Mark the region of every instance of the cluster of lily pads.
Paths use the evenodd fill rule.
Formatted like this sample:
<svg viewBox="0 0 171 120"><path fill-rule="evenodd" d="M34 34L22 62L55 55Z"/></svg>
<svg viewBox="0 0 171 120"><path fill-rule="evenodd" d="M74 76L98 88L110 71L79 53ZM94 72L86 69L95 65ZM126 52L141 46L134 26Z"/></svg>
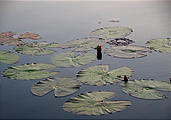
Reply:
<svg viewBox="0 0 171 120"><path fill-rule="evenodd" d="M149 99L162 99L166 98L166 96L157 91L171 91L171 84L162 81L154 80L130 80L127 82L122 82L125 75L129 77L135 72L131 69L125 66L109 71L109 65L103 65L91 66L80 70L74 78L58 77L51 77L59 73L49 69L53 69L57 67L76 67L88 64L96 60L96 55L93 51L99 43L100 44L105 47L107 43L113 43L104 48L104 53L110 56L121 58L138 58L146 56L150 49L161 52L167 53L171 53L171 39L169 38L158 39L147 41L146 46L132 45L128 45L135 42L131 40L126 38L124 38L133 32L132 28L124 27L104 27L90 32L89 37L82 38L68 41L64 43L48 43L43 41L39 42L24 43L22 39L27 39L38 40L41 38L40 35L28 32L19 36L17 33L11 32L0 33L0 44L5 45L17 45L13 48L16 52L21 54L36 55L36 56L50 54L56 52L51 49L60 48L64 49L71 48L72 50L68 52L63 52L52 56L51 60L53 64L37 63L29 63L20 65L12 66L2 72L3 76L11 79L24 80L28 80L43 79L33 85L31 89L32 94L39 96L43 96L54 90L55 97L61 97L69 95L74 93L78 91L82 84L100 86L112 84L119 82L121 83L120 86L123 92L127 94L138 98ZM131 102L126 100L116 101L104 100L110 98L116 95L116 92L102 91L94 91L81 94L71 98L63 104L63 109L67 111L85 115L97 115L108 114L123 110L130 106ZM16 63L19 59L19 55L13 52L8 51L0 50L0 62L7 64L12 64Z"/></svg>

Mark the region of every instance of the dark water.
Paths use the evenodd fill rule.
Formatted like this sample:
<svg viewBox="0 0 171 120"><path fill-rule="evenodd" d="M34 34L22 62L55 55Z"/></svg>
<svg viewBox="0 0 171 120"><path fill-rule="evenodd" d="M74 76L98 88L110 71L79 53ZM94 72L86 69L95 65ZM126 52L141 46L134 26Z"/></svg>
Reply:
<svg viewBox="0 0 171 120"><path fill-rule="evenodd" d="M11 31L22 33L29 31L37 33L41 35L43 39L49 42L55 42L62 43L62 42L77 38L86 37L91 30L104 26L124 26L132 28L134 31L129 37L137 42L134 44L144 45L146 41L156 38L171 37L171 15L170 10L171 2L0 2L0 32ZM96 118L101 119L107 118L114 119L171 119L171 92L162 92L169 97L163 100L148 100L138 99L127 95L122 92L119 87L119 84L115 84L101 87L83 85L79 91L72 95L60 98L55 98L52 92L42 97L38 97L31 94L30 90L31 86L39 80L33 80L27 81L10 79L0 76L0 119L5 118L13 118L17 119L26 118L30 119L34 118L73 119L83 119L87 118L92 119ZM90 66L101 64L109 64L111 70L122 66L128 66L136 72L130 79L146 79L146 78L164 81L168 81L171 76L171 54L166 54L155 52L147 54L149 55L143 58L129 59L121 59L108 56L104 54L102 60L84 66L73 68L56 68L55 71L61 71L56 76L74 77L77 72L83 68ZM112 99L119 100L129 100L132 102L132 106L123 111L112 114L99 116L84 116L64 111L61 107L65 101L69 99L71 96L75 96L80 93L95 90L105 90L117 92L117 96ZM21 55L20 53L21 59L15 65L33 62L38 62L51 63L50 57L55 54L44 56L39 56ZM101 25L97 24L97 21L109 19L111 18L119 18L120 23L111 23L105 22ZM10 66L0 63L0 72ZM12 46L0 46L1 50L7 49L13 51ZM56 49L56 53L62 52L64 50Z"/></svg>

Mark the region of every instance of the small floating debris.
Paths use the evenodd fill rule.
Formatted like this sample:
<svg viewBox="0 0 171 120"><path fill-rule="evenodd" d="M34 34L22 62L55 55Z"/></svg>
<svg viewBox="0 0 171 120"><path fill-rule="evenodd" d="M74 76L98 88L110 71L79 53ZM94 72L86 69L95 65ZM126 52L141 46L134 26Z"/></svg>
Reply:
<svg viewBox="0 0 171 120"><path fill-rule="evenodd" d="M121 22L119 20L115 19L109 19L108 22Z"/></svg>

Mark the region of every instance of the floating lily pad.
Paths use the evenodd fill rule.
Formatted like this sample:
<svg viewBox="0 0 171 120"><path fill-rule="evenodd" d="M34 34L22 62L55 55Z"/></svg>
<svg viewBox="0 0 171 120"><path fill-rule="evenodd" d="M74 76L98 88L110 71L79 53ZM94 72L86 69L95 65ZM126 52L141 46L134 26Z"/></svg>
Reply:
<svg viewBox="0 0 171 120"><path fill-rule="evenodd" d="M16 54L12 52L8 51L4 51L0 50L0 62L7 64L11 64L15 63L19 60L19 56Z"/></svg>
<svg viewBox="0 0 171 120"><path fill-rule="evenodd" d="M133 72L130 68L126 67L121 67L108 72L109 68L109 66L107 65L99 65L97 66L89 67L80 71L77 75L78 79L79 80L83 83L85 84L92 85L98 85L98 86L110 84L117 82L118 80L122 80L124 79L124 75L125 75L129 76L133 74Z"/></svg>
<svg viewBox="0 0 171 120"><path fill-rule="evenodd" d="M33 33L29 32L27 32L23 34L18 37L20 39L28 39L37 40L41 39L40 35L38 34Z"/></svg>
<svg viewBox="0 0 171 120"><path fill-rule="evenodd" d="M39 81L38 83L34 84L31 90L33 94L37 95L38 96L42 96L48 93L53 90L54 90L54 93L56 97L60 97L72 94L76 92L80 87L80 83L76 80L75 80L72 78L65 78L61 77L58 77L54 78L49 78L45 80Z"/></svg>
<svg viewBox="0 0 171 120"><path fill-rule="evenodd" d="M0 40L2 40L4 38L14 38L12 37L18 33L16 32L2 32L4 33L0 33Z"/></svg>
<svg viewBox="0 0 171 120"><path fill-rule="evenodd" d="M156 39L148 41L146 44L147 47L153 50L165 53L171 53L171 38L162 38L160 39Z"/></svg>
<svg viewBox="0 0 171 120"><path fill-rule="evenodd" d="M142 57L147 56L147 52L149 51L146 47L134 45L129 45L127 46L114 46L108 47L104 49L104 52L109 55L112 56L120 58L138 58Z"/></svg>
<svg viewBox="0 0 171 120"><path fill-rule="evenodd" d="M48 48L58 48L59 45L56 43L51 43L49 44L45 42L32 42L34 43L30 43L18 46L15 48L14 49L15 51L23 54L39 55L42 55L54 53L55 51L47 49Z"/></svg>
<svg viewBox="0 0 171 120"><path fill-rule="evenodd" d="M9 68L3 72L3 76L6 77L13 79L27 80L36 79L46 78L50 76L56 75L59 72L55 72L43 71L46 69L50 69L55 68L55 66L50 64L36 63L31 63L33 64L29 64L17 65Z"/></svg>
<svg viewBox="0 0 171 120"><path fill-rule="evenodd" d="M154 80L132 80L134 81L129 81L125 83L121 84L121 88L123 91L124 92L132 96L145 99L162 99L167 97L163 95L156 90L165 91L171 91L171 85L170 83Z"/></svg>
<svg viewBox="0 0 171 120"><path fill-rule="evenodd" d="M103 28L97 29L91 32L90 35L93 36L102 37L100 38L108 39L121 38L125 38L127 35L132 34L130 33L134 31L130 28L126 27L107 27Z"/></svg>
<svg viewBox="0 0 171 120"><path fill-rule="evenodd" d="M14 35L18 34L15 32L2 32L4 33L0 33L0 44L3 45L7 44L8 45L20 45L24 44L20 39L16 38L14 38Z"/></svg>
<svg viewBox="0 0 171 120"><path fill-rule="evenodd" d="M52 57L52 62L58 67L72 67L76 66L83 65L90 63L96 60L96 55L94 53L88 52L80 54L76 56L75 57L75 53L73 52L66 52L58 54L57 54Z"/></svg>
<svg viewBox="0 0 171 120"><path fill-rule="evenodd" d="M136 42L130 39L124 38L117 38L112 40L111 40L105 43L107 43L111 45L120 46L125 46L133 43Z"/></svg>
<svg viewBox="0 0 171 120"><path fill-rule="evenodd" d="M72 97L67 101L64 103L63 108L65 110L69 112L72 112L83 115L100 115L109 114L121 111L125 109L130 106L131 106L131 102L129 101L113 101L105 100L106 98L110 98L114 96L116 94L115 92L101 91L93 91L95 92L90 92L78 95L79 96Z"/></svg>
<svg viewBox="0 0 171 120"><path fill-rule="evenodd" d="M64 43L60 46L62 46L62 48L76 48L72 51L88 51L96 48L98 44L102 44L101 45L105 44L105 41L106 40L97 38L93 38L89 37L91 38L84 38L73 40L68 41Z"/></svg>

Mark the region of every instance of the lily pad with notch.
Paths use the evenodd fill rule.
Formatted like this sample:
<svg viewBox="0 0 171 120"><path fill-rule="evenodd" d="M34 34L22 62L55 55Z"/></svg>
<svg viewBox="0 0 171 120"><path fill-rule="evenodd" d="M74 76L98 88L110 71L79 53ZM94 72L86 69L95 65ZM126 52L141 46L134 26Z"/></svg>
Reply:
<svg viewBox="0 0 171 120"><path fill-rule="evenodd" d="M133 32L134 31L130 28L126 27L117 26L115 27L107 27L94 30L92 32L91 31L89 35L91 36L98 37L106 39L111 39L120 38L124 38Z"/></svg>
<svg viewBox="0 0 171 120"><path fill-rule="evenodd" d="M53 56L51 60L52 60L53 64L54 64L58 67L73 67L77 66L84 65L88 64L96 60L96 55L94 53L88 52L81 53L77 55L76 56L74 52L63 52L65 53L60 53Z"/></svg>
<svg viewBox="0 0 171 120"><path fill-rule="evenodd" d="M112 56L120 58L140 58L146 56L147 56L147 52L149 52L149 49L143 46L133 45L129 45L127 46L111 46L104 49L104 52L110 56Z"/></svg>
<svg viewBox="0 0 171 120"><path fill-rule="evenodd" d="M89 37L87 38L82 38L68 41L62 44L61 45L62 48L76 48L72 51L76 52L83 51L88 51L96 48L98 44L104 45L105 44L105 40L104 39L94 38L96 37L92 38L94 37Z"/></svg>
<svg viewBox="0 0 171 120"><path fill-rule="evenodd" d="M124 80L124 77L125 75L130 76L133 74L133 70L129 69L131 68L126 67L122 67L112 70L108 72L109 68L109 66L107 65L97 65L99 66L94 66L86 68L78 72L77 76L78 80L80 80L82 83L90 85L95 85L99 86L104 85L112 84L116 82L118 82L118 80Z"/></svg>
<svg viewBox="0 0 171 120"><path fill-rule="evenodd" d="M45 71L47 69L51 69L55 68L55 66L50 64L38 63L30 63L26 64L18 65L10 67L7 69L2 73L4 77L7 77L13 79L25 80L29 80L38 79L45 78L56 75L59 72L55 72Z"/></svg>
<svg viewBox="0 0 171 120"><path fill-rule="evenodd" d="M159 38L161 39L156 39L148 41L147 40L146 46L151 49L157 51L165 53L171 53L171 38Z"/></svg>
<svg viewBox="0 0 171 120"><path fill-rule="evenodd" d="M55 78L49 78L45 80L42 80L37 83L33 85L31 90L34 95L41 96L45 95L54 90L55 97L60 97L69 95L74 93L80 88L80 84L79 81L76 80L72 78L57 77Z"/></svg>
<svg viewBox="0 0 171 120"><path fill-rule="evenodd" d="M104 100L110 98L116 95L116 93L115 92L103 91L93 91L95 92L90 92L84 93L74 97L72 97L67 101L64 103L63 108L65 110L69 112L71 112L82 115L98 115L111 114L117 112L119 112L131 106L131 102L129 101L121 101L117 100L117 101Z"/></svg>
<svg viewBox="0 0 171 120"><path fill-rule="evenodd" d="M137 80L129 81L125 83L122 83L121 86L122 91L125 93L138 98L147 99L162 99L166 98L166 96L161 94L161 93L157 91L171 91L171 84L166 82L155 80L150 80L146 79L148 80Z"/></svg>
<svg viewBox="0 0 171 120"><path fill-rule="evenodd" d="M19 55L18 55L15 53L8 51L0 50L0 62L7 64L12 64L16 63L19 59Z"/></svg>
<svg viewBox="0 0 171 120"><path fill-rule="evenodd" d="M49 44L45 42L32 42L34 43L29 43L22 45L20 45L13 49L16 51L16 52L24 54L37 55L44 55L54 53L55 51L47 49L50 48L59 48L59 44L57 43L51 43Z"/></svg>

